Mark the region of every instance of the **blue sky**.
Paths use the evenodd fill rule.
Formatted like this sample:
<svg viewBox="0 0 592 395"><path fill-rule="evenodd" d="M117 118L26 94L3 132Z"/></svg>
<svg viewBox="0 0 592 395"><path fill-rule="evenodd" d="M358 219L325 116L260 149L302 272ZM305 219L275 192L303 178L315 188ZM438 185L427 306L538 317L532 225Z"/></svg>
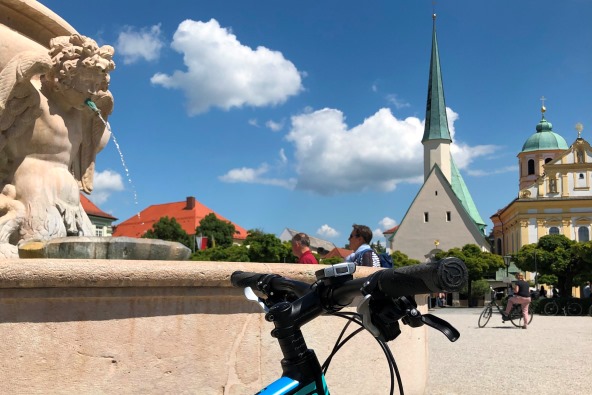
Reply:
<svg viewBox="0 0 592 395"><path fill-rule="evenodd" d="M116 102L109 123L123 154L125 169L113 139L98 156L94 192L89 198L122 221L150 205L184 200L189 195L246 229L258 228L277 235L287 227L344 245L354 222L370 226L377 235L401 221L423 181L423 135L432 31L432 1L259 0L142 2L138 1L65 2L41 1L82 34L115 47L116 68L111 74L111 89ZM583 138L592 141L592 25L592 0L487 1L455 0L436 3L438 41L450 127L454 139L452 153L484 221L492 228L489 217L518 195L517 155L541 118L541 97L545 96L546 118L570 145L577 136L575 123L584 124Z"/></svg>

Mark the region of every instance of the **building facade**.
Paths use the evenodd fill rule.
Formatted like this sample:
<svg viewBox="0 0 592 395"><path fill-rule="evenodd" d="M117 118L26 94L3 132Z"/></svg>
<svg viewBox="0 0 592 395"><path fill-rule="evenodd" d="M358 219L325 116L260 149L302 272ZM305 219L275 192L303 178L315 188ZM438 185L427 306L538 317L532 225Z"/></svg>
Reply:
<svg viewBox="0 0 592 395"><path fill-rule="evenodd" d="M536 132L527 139L518 155L519 171L519 189L517 198L491 216L493 226L494 251L500 255L515 254L523 245L537 243L540 237L551 234L561 234L577 242L589 241L592 223L592 150L589 143L581 137L582 126L578 125L578 137L569 147L564 138L552 131L552 124L545 119L546 107L542 106L542 118L536 128Z"/></svg>

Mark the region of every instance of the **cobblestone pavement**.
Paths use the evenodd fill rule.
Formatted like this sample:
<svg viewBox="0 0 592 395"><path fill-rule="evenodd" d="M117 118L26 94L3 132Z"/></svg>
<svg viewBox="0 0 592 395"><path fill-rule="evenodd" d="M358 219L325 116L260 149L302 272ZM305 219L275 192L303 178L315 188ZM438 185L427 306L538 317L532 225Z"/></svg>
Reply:
<svg viewBox="0 0 592 395"><path fill-rule="evenodd" d="M561 395L592 394L592 317L587 316L575 317L535 315L527 330L514 327L511 322L502 323L501 316L495 312L485 328L479 328L477 323L482 308L443 308L429 311L449 322L462 334L455 343L449 342L445 336L434 330L429 329L429 368L426 395L523 394L546 394Z"/></svg>

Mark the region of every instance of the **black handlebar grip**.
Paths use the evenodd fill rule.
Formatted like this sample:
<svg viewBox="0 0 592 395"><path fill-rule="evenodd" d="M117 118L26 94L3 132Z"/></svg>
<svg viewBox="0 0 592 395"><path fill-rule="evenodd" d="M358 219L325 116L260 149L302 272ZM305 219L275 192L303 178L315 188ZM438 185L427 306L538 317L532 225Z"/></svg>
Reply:
<svg viewBox="0 0 592 395"><path fill-rule="evenodd" d="M391 270L385 270L381 272L379 283L380 290L391 297L398 297L402 296L445 291L449 292L458 291L467 283L468 277L468 272L464 262L457 258L453 257L446 257L437 262L432 262L404 267Z"/></svg>
<svg viewBox="0 0 592 395"><path fill-rule="evenodd" d="M259 281L265 274L249 272L236 271L231 274L231 282L234 287L238 287L243 288L247 287L256 288Z"/></svg>

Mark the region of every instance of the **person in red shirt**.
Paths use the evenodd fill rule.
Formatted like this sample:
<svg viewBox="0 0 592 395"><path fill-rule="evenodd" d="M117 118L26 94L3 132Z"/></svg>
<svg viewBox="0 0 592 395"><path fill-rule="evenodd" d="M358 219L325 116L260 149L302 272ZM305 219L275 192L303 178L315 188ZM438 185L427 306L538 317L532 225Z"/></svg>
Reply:
<svg viewBox="0 0 592 395"><path fill-rule="evenodd" d="M294 235L291 241L293 254L298 257L298 263L307 264L318 264L318 262L310 250L310 240L307 234L303 233L299 233Z"/></svg>

